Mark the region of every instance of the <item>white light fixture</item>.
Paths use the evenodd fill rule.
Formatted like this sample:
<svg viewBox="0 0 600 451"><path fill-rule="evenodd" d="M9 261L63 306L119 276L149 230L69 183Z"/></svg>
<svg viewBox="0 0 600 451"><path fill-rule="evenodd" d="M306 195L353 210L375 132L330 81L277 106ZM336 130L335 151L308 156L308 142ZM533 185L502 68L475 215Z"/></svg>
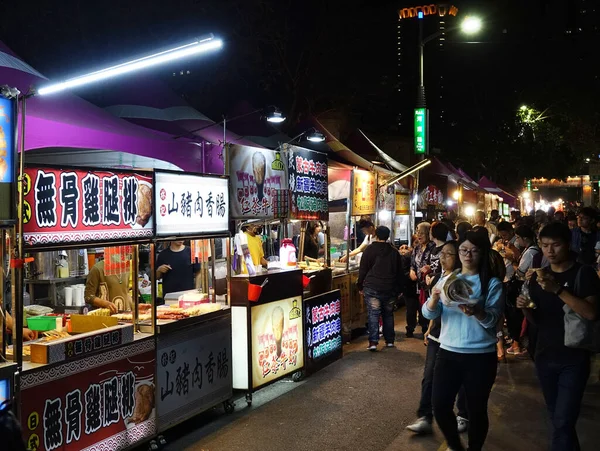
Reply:
<svg viewBox="0 0 600 451"><path fill-rule="evenodd" d="M446 200L448 201L446 202L448 207L452 207L454 205L454 201L450 200Z"/></svg>
<svg viewBox="0 0 600 451"><path fill-rule="evenodd" d="M280 123L285 122L286 118L280 111L276 110L275 110L266 117L266 120L271 123Z"/></svg>
<svg viewBox="0 0 600 451"><path fill-rule="evenodd" d="M461 29L464 33L469 34L473 34L477 33L481 30L482 26L482 22L479 18L471 16L467 16L464 20L461 25Z"/></svg>
<svg viewBox="0 0 600 451"><path fill-rule="evenodd" d="M325 141L325 137L323 133L316 131L310 132L312 133L307 134L306 139L309 141L314 142L316 143Z"/></svg>
<svg viewBox="0 0 600 451"><path fill-rule="evenodd" d="M222 40L210 36L210 38L200 39L188 44L131 61L78 77L37 89L37 95L45 95L54 93L117 76L156 65L202 53L222 48L223 44Z"/></svg>
<svg viewBox="0 0 600 451"><path fill-rule="evenodd" d="M460 198L460 192L459 190L455 190L453 193L453 198L458 201Z"/></svg>
<svg viewBox="0 0 600 451"><path fill-rule="evenodd" d="M472 206L466 206L464 210L464 212L466 215L466 216L470 217L474 216L475 212L475 208Z"/></svg>

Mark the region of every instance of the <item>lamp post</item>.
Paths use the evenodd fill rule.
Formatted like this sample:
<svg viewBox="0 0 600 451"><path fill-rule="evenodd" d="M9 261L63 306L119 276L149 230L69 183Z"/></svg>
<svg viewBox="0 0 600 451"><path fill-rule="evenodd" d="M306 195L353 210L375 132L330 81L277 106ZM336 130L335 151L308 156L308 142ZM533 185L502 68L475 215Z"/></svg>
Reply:
<svg viewBox="0 0 600 451"><path fill-rule="evenodd" d="M428 124L428 112L426 102L426 95L424 83L424 48L426 44L442 36L444 32L440 31L423 38L423 16L419 16L419 37L418 41L419 53L419 62L418 66L419 74L419 82L416 107L415 112L415 151L421 161L427 153L428 154L429 141ZM473 34L478 32L482 29L482 24L481 20L475 17L467 16L459 26L451 28L447 32L459 30L466 34Z"/></svg>

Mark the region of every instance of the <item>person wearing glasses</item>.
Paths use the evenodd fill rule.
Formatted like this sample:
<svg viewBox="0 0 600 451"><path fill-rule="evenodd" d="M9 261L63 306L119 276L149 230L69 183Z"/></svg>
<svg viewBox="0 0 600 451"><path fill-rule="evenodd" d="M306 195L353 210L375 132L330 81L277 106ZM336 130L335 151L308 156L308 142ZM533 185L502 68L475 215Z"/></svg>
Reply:
<svg viewBox="0 0 600 451"><path fill-rule="evenodd" d="M458 277L467 282L472 291L469 304L455 304L445 305L440 302L441 287L435 287L430 298L423 306L423 313L426 318L433 319L441 318L440 346L434 371L433 392L433 410L435 418L446 439L450 450L461 451L465 450L460 439L456 416L454 412L454 402L459 391L464 385L469 415L468 442L470 451L480 451L485 441L489 426L487 409L489 396L496 377L497 366L496 343L496 326L504 310L504 302L502 281L492 275L491 252L491 245L486 233L471 231L466 233L466 239L460 243L458 252L462 267Z"/></svg>
<svg viewBox="0 0 600 451"><path fill-rule="evenodd" d="M425 364L421 388L421 397L417 414L419 418L405 429L420 435L430 434L433 432L432 425L433 419L432 392L435 363L440 346L439 339L441 327L441 320L439 317L430 321L429 326L424 338L424 343L427 348ZM441 268L441 273L436 276L433 282L434 287L439 282L442 277L448 277L455 270L460 268L461 264L458 255L458 241L449 241L443 245L439 257ZM457 423L458 433L464 433L468 428L468 415L464 388L461 388L456 402L458 410Z"/></svg>
<svg viewBox="0 0 600 451"><path fill-rule="evenodd" d="M431 264L431 255L435 248L435 243L430 240L430 233L431 225L427 222L422 222L417 225L417 242L413 244L413 250L411 260L410 279L417 284L417 299L411 296L406 296L406 320L407 324L406 329L406 338L413 338L415 327L419 324L424 335L428 326L428 320L424 318L421 311L421 307L427 298L428 293L428 289L426 281L426 276L430 275L432 271Z"/></svg>

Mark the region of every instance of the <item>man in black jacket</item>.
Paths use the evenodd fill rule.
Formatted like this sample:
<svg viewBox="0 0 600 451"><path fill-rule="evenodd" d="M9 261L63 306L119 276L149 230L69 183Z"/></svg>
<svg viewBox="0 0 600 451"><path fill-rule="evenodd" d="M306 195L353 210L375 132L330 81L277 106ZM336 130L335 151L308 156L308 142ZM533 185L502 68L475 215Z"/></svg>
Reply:
<svg viewBox="0 0 600 451"><path fill-rule="evenodd" d="M393 314L396 297L400 293L404 276L402 269L401 258L397 249L387 242L390 235L390 229L384 226L379 226L375 231L375 236L370 246L365 249L361 258L358 285L359 290L363 292L368 312L369 351L376 351L379 337L379 318L381 314L383 321L383 333L386 343L386 347L394 347L395 334L394 329L394 318Z"/></svg>

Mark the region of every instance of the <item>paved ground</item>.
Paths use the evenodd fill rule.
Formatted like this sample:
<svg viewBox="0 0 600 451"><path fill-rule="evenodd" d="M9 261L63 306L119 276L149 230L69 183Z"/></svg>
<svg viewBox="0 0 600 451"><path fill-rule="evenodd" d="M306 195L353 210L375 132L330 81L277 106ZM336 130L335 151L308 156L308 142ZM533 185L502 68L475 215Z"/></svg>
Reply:
<svg viewBox="0 0 600 451"><path fill-rule="evenodd" d="M224 415L221 408L199 416L171 430L166 435L168 451L248 451L359 450L363 451L428 450L445 450L446 446L439 430L427 437L416 437L404 429L414 419L419 397L425 350L421 340L404 338L404 323L400 312L396 322L401 338L395 349L386 349L376 353L366 352L366 337L360 337L345 347L345 358L301 382L282 381L256 393L252 406L248 407L242 398L236 402L236 412L230 416ZM547 435L545 408L530 361L512 358L505 364L500 364L489 407L491 427L485 449L491 451L534 451L546 449ZM582 450L596 450L600 441L600 385L595 377L590 381L579 425Z"/></svg>

